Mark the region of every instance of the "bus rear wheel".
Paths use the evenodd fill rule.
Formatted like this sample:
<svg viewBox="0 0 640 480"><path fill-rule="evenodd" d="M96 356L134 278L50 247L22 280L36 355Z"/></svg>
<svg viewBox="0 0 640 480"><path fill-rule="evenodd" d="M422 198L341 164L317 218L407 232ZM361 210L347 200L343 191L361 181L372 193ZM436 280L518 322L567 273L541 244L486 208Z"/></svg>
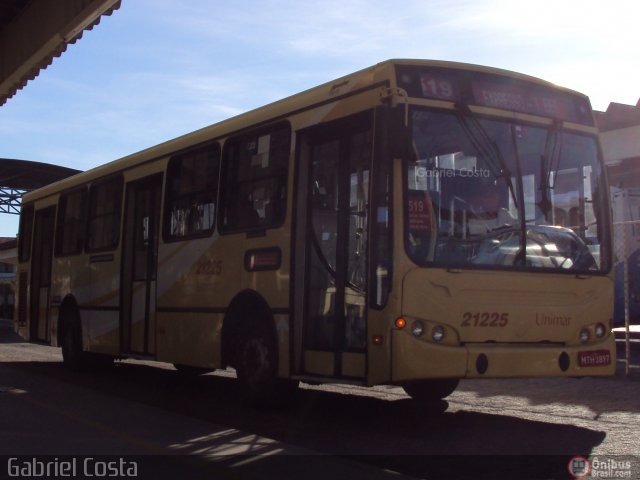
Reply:
<svg viewBox="0 0 640 480"><path fill-rule="evenodd" d="M67 309L64 313L62 318L63 322L61 341L62 354L64 367L72 371L83 371L93 369L109 368L113 364L114 357L109 355L92 353L83 351L82 338L82 332L78 312L72 309Z"/></svg>
<svg viewBox="0 0 640 480"><path fill-rule="evenodd" d="M414 399L418 401L430 403L437 402L448 396L458 387L459 379L452 378L454 379L432 379L410 382L403 385L405 392Z"/></svg>
<svg viewBox="0 0 640 480"><path fill-rule="evenodd" d="M85 355L82 350L82 337L79 322L74 319L68 319L63 330L61 346L62 348L63 363L69 370L76 371L80 371L84 367L86 362Z"/></svg>

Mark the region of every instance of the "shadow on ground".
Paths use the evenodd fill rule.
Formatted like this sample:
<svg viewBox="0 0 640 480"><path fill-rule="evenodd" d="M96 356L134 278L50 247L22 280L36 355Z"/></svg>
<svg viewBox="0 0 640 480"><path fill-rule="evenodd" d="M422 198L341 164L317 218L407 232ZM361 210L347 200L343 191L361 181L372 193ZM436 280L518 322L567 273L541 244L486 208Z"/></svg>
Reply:
<svg viewBox="0 0 640 480"><path fill-rule="evenodd" d="M4 365L95 391L208 421L232 429L243 430L315 451L354 459L379 467L429 479L444 478L563 478L559 472L566 472L567 461L575 452L586 456L606 437L604 432L574 426L532 421L508 416L459 411L453 413L441 412L442 408L430 408L405 397L392 400L306 389L300 389L288 408L281 410L260 410L244 405L234 379L211 375L189 378L174 370L133 363L118 363L114 367L90 373L73 373L66 371L59 362L17 362ZM219 434L213 441L202 435L192 439L185 433L171 440L184 453L206 454L207 449L220 442ZM302 459L264 458L265 466L276 468L279 462L303 461ZM497 476L496 471L506 472L505 477ZM543 476L531 476L537 471Z"/></svg>
<svg viewBox="0 0 640 480"><path fill-rule="evenodd" d="M538 422L501 414L495 415L467 411L443 412L445 404L432 409L401 395L384 399L356 394L342 394L305 388L300 389L286 410L261 410L249 407L243 403L234 379L217 375L188 377L170 368L160 368L146 364L124 362L93 372L74 373L66 371L60 362L27 362L6 363L2 366L20 370L102 394L116 396L156 408L212 422L212 431L221 432L220 426L230 429L228 435L238 435L237 430L253 433L313 451L427 479L535 479L568 478L567 463L574 454L587 455L605 439L605 432L564 424ZM170 444L182 453L204 455L221 442L219 433L214 438L177 431ZM251 467L276 474L285 462L288 472L299 467L300 477L311 478L305 454L297 457L268 456L256 458ZM242 471L246 464L231 457L216 461L217 467ZM9 329L0 327L0 343L16 343L22 341ZM542 388L535 394L528 394L532 402L549 403L549 392ZM480 396L492 394L482 390L484 382L463 383L462 390L474 389ZM604 402L585 393L583 403L595 409L605 407ZM518 394L516 381L505 385L510 394ZM606 392L609 408L616 408L615 400ZM580 380L567 379L579 386Z"/></svg>

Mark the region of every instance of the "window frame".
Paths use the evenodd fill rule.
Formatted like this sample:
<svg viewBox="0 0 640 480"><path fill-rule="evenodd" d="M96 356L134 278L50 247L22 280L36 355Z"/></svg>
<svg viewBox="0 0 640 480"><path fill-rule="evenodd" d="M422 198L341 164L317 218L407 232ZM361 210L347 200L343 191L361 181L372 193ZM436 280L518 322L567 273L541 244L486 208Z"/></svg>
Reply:
<svg viewBox="0 0 640 480"><path fill-rule="evenodd" d="M403 159L402 169L403 207L403 235L404 251L414 264L420 267L435 268L452 268L470 270L501 271L536 273L559 273L565 275L583 275L604 276L608 275L613 267L613 263L610 254L607 258L601 257L600 267L596 270L581 270L539 267L511 265L507 266L490 264L454 263L444 260L421 260L411 253L409 238L410 226L409 212L406 203L409 197L409 187L407 175L408 164L415 160L409 155ZM536 122L523 120L509 117L486 114L478 114L476 118L503 123L535 128L547 129L552 128ZM603 229L602 241L613 245L608 228L612 225L608 209L604 208L598 225ZM595 134L566 127L560 130L561 135L575 135L586 138L591 138L598 145L597 138ZM427 112L455 115L455 111L447 109L411 104L411 111L421 110ZM517 190L522 188L522 180L526 177L522 173L523 162L519 158L513 172ZM596 153L596 164L601 170L600 185L606 186L605 174L606 170L600 154ZM414 117L410 114L409 130L413 131ZM605 252L611 250L611 248L605 248ZM437 238L431 240L438 242ZM525 214L523 209L521 214Z"/></svg>
<svg viewBox="0 0 640 480"><path fill-rule="evenodd" d="M35 205L32 203L22 206L19 223L18 248L18 261L21 263L29 262L31 258L34 222L35 218ZM27 221L28 217L29 219L30 225L25 225ZM25 228L28 228L28 234L26 234Z"/></svg>
<svg viewBox="0 0 640 480"><path fill-rule="evenodd" d="M199 145L195 147L171 156L168 162L166 170L166 180L164 200L164 208L162 218L162 238L165 243L179 242L194 239L210 237L215 231L219 213L220 184L222 156L222 149L219 142L215 141ZM171 233L171 207L177 199L200 196L208 192L212 184L214 189L212 197L214 206L213 211L213 220L210 227L199 232L178 236ZM190 192L189 194L177 195L172 191L173 169L177 169L181 167L184 160L204 152L218 156L213 161L218 163L214 167L215 178L207 188L199 191Z"/></svg>
<svg viewBox="0 0 640 480"><path fill-rule="evenodd" d="M289 174L291 157L292 140L292 128L288 119L263 127L251 129L226 140L224 146L222 154L220 182L220 205L217 221L218 231L223 234L247 233L249 236L252 232L259 235L268 229L280 228L285 222L287 211ZM240 191L240 185L265 184L271 181L275 182L274 190L283 192L282 198L278 199L281 204L280 210L271 221L245 225L236 221L228 226L224 222L230 211L231 205L238 209L237 202L231 201L237 193L232 197L230 190ZM240 180L238 175L240 171L239 166L242 160L242 148L254 139L258 144L261 137L272 134L282 130L287 132L286 154L282 162L275 172L260 176L255 176L247 180ZM273 152L271 142L269 148L269 159ZM270 198L277 199L277 193Z"/></svg>
<svg viewBox="0 0 640 480"><path fill-rule="evenodd" d="M88 216L88 200L89 192L87 186L84 186L61 193L58 200L58 213L56 221L54 255L55 258L77 255L82 253L87 240L88 230L87 226ZM80 240L76 249L71 251L63 251L65 229L70 225L77 222L80 223ZM66 217L67 205L67 201L70 196L80 193L81 197L81 204L83 206L80 220L69 221Z"/></svg>
<svg viewBox="0 0 640 480"><path fill-rule="evenodd" d="M86 224L85 247L85 251L92 253L112 251L117 249L120 242L122 226L122 211L123 203L124 181L124 176L120 173L96 181L91 184L89 188L87 217ZM101 245L98 247L91 247L90 242L91 238L92 224L97 218L104 218L110 215L115 215L117 220L115 223L117 226L116 234L112 243ZM117 208L105 214L94 215L94 204L96 200L94 193L97 189L111 183L118 183L117 188L118 193L117 198Z"/></svg>

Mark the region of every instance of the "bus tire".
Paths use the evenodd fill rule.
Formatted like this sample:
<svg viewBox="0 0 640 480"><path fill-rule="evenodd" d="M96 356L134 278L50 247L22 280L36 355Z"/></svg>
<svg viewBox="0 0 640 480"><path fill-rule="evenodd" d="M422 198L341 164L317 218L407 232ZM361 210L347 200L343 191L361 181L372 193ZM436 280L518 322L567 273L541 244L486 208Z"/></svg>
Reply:
<svg viewBox="0 0 640 480"><path fill-rule="evenodd" d="M99 369L108 368L113 365L114 356L110 355L91 353L83 351L82 342L82 333L80 319L79 315L75 307L67 305L63 310L61 318L61 340L60 344L62 349L63 363L68 370L75 371L84 371L92 369Z"/></svg>
<svg viewBox="0 0 640 480"><path fill-rule="evenodd" d="M449 378L445 379L430 379L410 382L403 385L405 392L415 400L428 403L438 402L451 394L457 387L460 380L456 378Z"/></svg>
<svg viewBox="0 0 640 480"><path fill-rule="evenodd" d="M86 365L86 355L82 349L82 335L79 318L77 314L66 309L63 315L62 329L61 334L62 339L61 343L63 362L65 367L72 371L81 371Z"/></svg>
<svg viewBox="0 0 640 480"><path fill-rule="evenodd" d="M239 340L236 362L236 371L242 395L245 401L255 406L272 407L282 407L288 405L294 394L298 383L287 379L278 378L278 352L274 336L270 334L267 327L253 329L245 334Z"/></svg>

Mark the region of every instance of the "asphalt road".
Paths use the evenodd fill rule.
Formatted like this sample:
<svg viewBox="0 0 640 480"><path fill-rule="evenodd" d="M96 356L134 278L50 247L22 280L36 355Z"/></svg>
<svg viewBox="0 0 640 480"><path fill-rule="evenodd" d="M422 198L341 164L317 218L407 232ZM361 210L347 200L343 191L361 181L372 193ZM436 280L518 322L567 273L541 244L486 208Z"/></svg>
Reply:
<svg viewBox="0 0 640 480"><path fill-rule="evenodd" d="M640 374L636 368L625 378L622 367L614 378L485 380L463 382L439 409L428 408L410 399L397 387L362 388L333 385L318 387L304 385L288 410L262 411L242 405L230 371L187 379L170 366L151 362L127 361L97 373L71 373L62 368L60 349L25 343L13 333L8 322L0 320L0 455L0 478L10 478L2 464L14 455L24 460L40 454L59 461L105 454L101 459L142 459L136 478L333 479L395 479L410 478L439 479L537 479L568 478L567 461L575 455L629 459L640 476ZM637 361L636 342L633 361Z"/></svg>

